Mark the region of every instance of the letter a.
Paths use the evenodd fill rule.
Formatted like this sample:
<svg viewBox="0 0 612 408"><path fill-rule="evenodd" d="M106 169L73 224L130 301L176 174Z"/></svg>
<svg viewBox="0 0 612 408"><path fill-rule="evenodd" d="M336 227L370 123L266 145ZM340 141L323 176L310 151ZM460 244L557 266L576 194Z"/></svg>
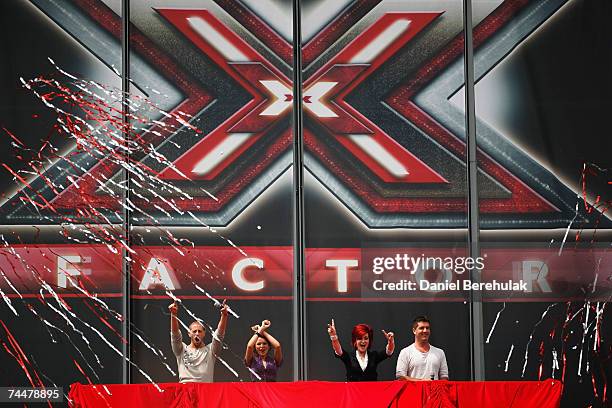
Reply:
<svg viewBox="0 0 612 408"><path fill-rule="evenodd" d="M160 285L169 290L174 290L180 287L172 271L167 268L166 264L158 259L153 257L149 262L147 268L139 286L139 290L149 290L152 286L156 286Z"/></svg>

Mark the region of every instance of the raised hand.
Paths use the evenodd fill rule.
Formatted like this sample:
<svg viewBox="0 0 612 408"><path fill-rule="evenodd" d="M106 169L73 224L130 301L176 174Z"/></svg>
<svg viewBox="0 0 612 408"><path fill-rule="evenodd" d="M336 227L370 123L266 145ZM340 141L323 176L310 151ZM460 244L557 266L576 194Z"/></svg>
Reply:
<svg viewBox="0 0 612 408"><path fill-rule="evenodd" d="M178 311L179 305L177 302L173 302L168 308L170 313L173 315L176 315Z"/></svg>
<svg viewBox="0 0 612 408"><path fill-rule="evenodd" d="M334 319L332 317L330 325L329 323L328 325L328 329L327 330L329 335L331 336L335 336L337 335L335 325Z"/></svg>
<svg viewBox="0 0 612 408"><path fill-rule="evenodd" d="M256 333L259 333L260 331L260 325L254 325L252 327L251 325L251 329Z"/></svg>
<svg viewBox="0 0 612 408"><path fill-rule="evenodd" d="M180 334L177 313L178 315L179 304L180 304L178 300L176 300L172 303L168 307L170 314L170 329L174 336L179 336Z"/></svg>
<svg viewBox="0 0 612 408"><path fill-rule="evenodd" d="M263 320L261 324L261 326L262 330L266 330L271 326L271 322L268 320Z"/></svg>
<svg viewBox="0 0 612 408"><path fill-rule="evenodd" d="M228 313L228 306L226 303L226 299L224 299L220 307L220 311L222 316L225 317L227 317Z"/></svg>
<svg viewBox="0 0 612 408"><path fill-rule="evenodd" d="M391 332L387 333L386 331L382 330L381 329L382 333L383 334L389 343L393 343L395 335Z"/></svg>

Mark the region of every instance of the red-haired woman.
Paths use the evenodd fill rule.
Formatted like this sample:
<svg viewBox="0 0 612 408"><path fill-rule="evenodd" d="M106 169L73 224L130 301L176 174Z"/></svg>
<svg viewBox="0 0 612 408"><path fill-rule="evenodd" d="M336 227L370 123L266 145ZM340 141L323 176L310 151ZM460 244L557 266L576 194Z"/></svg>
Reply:
<svg viewBox="0 0 612 408"><path fill-rule="evenodd" d="M377 367L379 363L391 356L394 350L394 333L381 330L387 341L386 350L376 351L370 351L373 341L373 330L368 324L359 324L355 326L352 331L352 344L355 352L346 352L340 344L336 330L333 318L328 326L328 331L334 352L334 355L345 364L347 381L376 381L378 376L377 373Z"/></svg>

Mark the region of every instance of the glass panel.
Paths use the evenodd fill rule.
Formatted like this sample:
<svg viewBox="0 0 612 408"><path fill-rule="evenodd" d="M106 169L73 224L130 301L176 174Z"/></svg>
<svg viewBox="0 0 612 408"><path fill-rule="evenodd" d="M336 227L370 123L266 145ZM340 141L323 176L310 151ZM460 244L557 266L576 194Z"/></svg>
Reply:
<svg viewBox="0 0 612 408"><path fill-rule="evenodd" d="M135 115L144 120L135 124L135 161L150 170L145 180L132 173L132 194L134 206L140 208L132 215L132 291L133 334L142 333L145 342L133 337L135 362L157 382L176 381L177 361L170 347L168 307L174 296L182 300L180 315L183 343L190 342L185 329L196 319L201 319L207 332L205 344L212 342L211 331L217 327L220 317L216 304L226 298L231 308L223 349L214 371L214 381L249 381L251 376L244 363L245 349L253 334L251 327L266 319L271 321L270 334L281 343L286 357L276 379L286 381L292 379L292 293L293 283L292 172L291 7L283 3L275 4L277 14L265 25L261 22L268 17L256 2L131 0L131 57L130 74L133 84L130 97L135 102ZM135 382L147 381L141 372L133 370ZM147 345L164 353L159 358Z"/></svg>
<svg viewBox="0 0 612 408"><path fill-rule="evenodd" d="M505 197L489 198L480 191L480 212L482 251L487 256L484 281L514 282L519 286L486 292L484 311L486 377L490 380L534 380L550 378L562 379L564 383L563 407L605 406L604 396L609 370L609 345L602 333L610 329L604 314L611 288L608 276L612 259L609 252L612 223L606 210L610 200L609 177L604 170L610 168L609 143L603 135L607 132L606 108L612 83L609 77L611 62L606 50L610 48L610 29L602 22L611 12L608 2L566 1L521 2L499 2L481 25L475 27L475 37L480 38L475 54L477 131L480 169L497 168L496 180L505 190Z"/></svg>
<svg viewBox="0 0 612 408"><path fill-rule="evenodd" d="M121 220L110 206L101 206L99 202L115 202L99 183L105 182L91 171L110 151L104 144L109 141L108 133L120 130L120 79L108 65L120 66L120 43L117 34L97 19L89 1L53 2L32 0L28 2L3 2L0 6L0 24L6 31L1 65L0 122L2 137L3 165L0 240L0 295L2 299L0 310L0 340L4 346L0 356L1 375L0 386L62 386L67 394L69 384L76 382L121 383L121 328L120 317L122 289L121 266L115 244L122 235ZM111 7L119 2L100 3L113 22L121 20Z"/></svg>
<svg viewBox="0 0 612 408"><path fill-rule="evenodd" d="M327 330L329 322L334 319L340 342L346 352L355 353L350 338L353 325L365 322L373 327L374 350L384 350L386 341L380 330L393 331L396 337L396 349L393 357L379 366L378 380L395 379L397 357L400 350L413 342L412 321L417 315L429 315L433 329L431 343L445 350L452 379L470 379L469 332L467 292L451 287L466 278L466 274L455 266L469 255L466 244L466 192L465 139L463 107L449 103L449 97L463 84L462 1L338 2L309 1L303 3L302 12L305 162L307 171L305 184L308 347L309 379L346 380L344 366L334 359ZM429 283L442 284L434 288Z"/></svg>

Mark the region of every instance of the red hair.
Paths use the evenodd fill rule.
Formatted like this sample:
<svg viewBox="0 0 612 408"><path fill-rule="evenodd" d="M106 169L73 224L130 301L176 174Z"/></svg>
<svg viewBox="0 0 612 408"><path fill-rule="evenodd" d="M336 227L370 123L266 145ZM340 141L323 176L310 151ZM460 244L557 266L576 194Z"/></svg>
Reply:
<svg viewBox="0 0 612 408"><path fill-rule="evenodd" d="M355 325L352 331L352 342L353 346L354 346L357 339L362 337L366 334L370 335L369 336L368 350L369 350L373 343L373 330L369 325L365 324L358 324L356 325Z"/></svg>

